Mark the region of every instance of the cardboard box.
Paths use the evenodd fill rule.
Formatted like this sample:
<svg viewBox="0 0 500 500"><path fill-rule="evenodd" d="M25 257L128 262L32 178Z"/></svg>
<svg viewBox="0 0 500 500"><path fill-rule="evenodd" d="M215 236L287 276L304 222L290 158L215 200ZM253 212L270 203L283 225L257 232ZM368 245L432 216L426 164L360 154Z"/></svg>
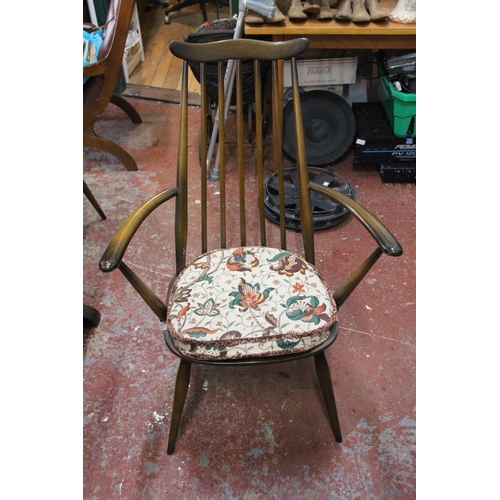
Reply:
<svg viewBox="0 0 500 500"><path fill-rule="evenodd" d="M297 63L299 85L303 87L316 86L333 85L352 84L356 82L357 57L349 57L346 58L310 59L298 60ZM290 62L285 60L284 65L285 69L284 76L284 87L291 87Z"/></svg>

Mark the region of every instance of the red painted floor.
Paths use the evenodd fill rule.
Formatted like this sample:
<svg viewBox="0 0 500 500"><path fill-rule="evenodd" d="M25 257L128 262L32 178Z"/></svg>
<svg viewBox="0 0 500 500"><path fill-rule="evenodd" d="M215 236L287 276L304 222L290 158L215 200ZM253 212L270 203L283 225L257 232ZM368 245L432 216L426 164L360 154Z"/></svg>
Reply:
<svg viewBox="0 0 500 500"><path fill-rule="evenodd" d="M98 132L123 146L138 161L139 172L127 172L115 158L95 150L84 150L84 178L108 217L103 221L84 196L83 203L84 302L99 309L102 318L97 329L84 330L83 401L84 499L200 499L337 499L412 499L416 497L415 298L415 263L416 185L383 183L376 169L353 167L351 156L334 167L337 173L346 177L356 188L357 200L382 219L404 246L404 254L398 258L383 257L340 310L340 335L328 353L344 442L337 445L330 429L311 360L266 367L229 369L194 366L176 450L171 457L166 452L174 383L178 362L164 344L161 324L119 273L103 274L97 264L111 236L133 209L156 193L174 184L178 122L178 105L131 98L144 123L135 126L120 110L109 105L97 126ZM172 216L165 212L155 215L139 232L127 256L158 293L164 296L173 268L171 242L165 238ZM317 232L317 263L326 279L337 285L347 276L342 266L355 265L367 255L371 240L354 220L349 219L337 227ZM198 138L194 136L190 150L196 165Z"/></svg>

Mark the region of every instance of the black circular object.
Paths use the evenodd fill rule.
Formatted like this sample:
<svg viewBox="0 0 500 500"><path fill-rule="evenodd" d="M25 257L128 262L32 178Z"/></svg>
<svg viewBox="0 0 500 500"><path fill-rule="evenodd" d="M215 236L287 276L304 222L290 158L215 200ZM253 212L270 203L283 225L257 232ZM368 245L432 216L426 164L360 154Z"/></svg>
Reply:
<svg viewBox="0 0 500 500"><path fill-rule="evenodd" d="M326 165L338 159L351 147L356 132L356 122L354 114L348 103L340 96L332 92L324 90L314 90L300 94L305 136L307 161L309 165L315 166ZM284 109L283 140L283 147L286 154L295 160L296 156L293 110L293 100L290 100Z"/></svg>
<svg viewBox="0 0 500 500"><path fill-rule="evenodd" d="M349 213L344 207L317 193L311 191L311 199L313 215L313 226L315 230L325 229L339 224L347 218ZM296 168L284 169L285 211L285 226L292 229L300 229L300 206L298 192L298 173ZM334 189L355 200L355 190L352 184L345 178L327 169L308 167L309 180ZM265 182L265 215L274 222L279 223L280 208L279 203L279 193L277 173L273 173Z"/></svg>

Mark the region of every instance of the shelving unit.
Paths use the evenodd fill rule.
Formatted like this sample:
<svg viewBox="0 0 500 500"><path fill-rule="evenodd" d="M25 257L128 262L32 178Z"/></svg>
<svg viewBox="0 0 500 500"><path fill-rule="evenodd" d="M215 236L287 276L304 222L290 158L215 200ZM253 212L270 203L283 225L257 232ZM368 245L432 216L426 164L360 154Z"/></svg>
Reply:
<svg viewBox="0 0 500 500"><path fill-rule="evenodd" d="M129 30L136 30L139 36L138 39L138 47L133 53L128 56L124 53L123 68L125 83L129 83L129 77L130 75L140 62L145 60L143 43L142 40L142 36L139 19L137 5L135 5L133 11Z"/></svg>

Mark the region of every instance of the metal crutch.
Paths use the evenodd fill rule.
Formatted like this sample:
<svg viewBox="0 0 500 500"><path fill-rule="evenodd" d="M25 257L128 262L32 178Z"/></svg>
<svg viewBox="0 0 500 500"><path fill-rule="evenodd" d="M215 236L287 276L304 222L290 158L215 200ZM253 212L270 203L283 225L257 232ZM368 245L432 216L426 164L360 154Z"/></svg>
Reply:
<svg viewBox="0 0 500 500"><path fill-rule="evenodd" d="M267 17L273 17L275 12L274 0L239 0L239 10L233 39L238 39L242 36L246 8L253 10ZM219 149L217 152L214 167L210 172L210 167L219 129L219 106L217 106L212 135L207 154L206 165L208 174L211 180L218 181L220 176L219 167ZM230 101L234 85L235 75L235 60L229 60L224 78L224 102L228 104L225 106L224 121L227 122L229 113Z"/></svg>

